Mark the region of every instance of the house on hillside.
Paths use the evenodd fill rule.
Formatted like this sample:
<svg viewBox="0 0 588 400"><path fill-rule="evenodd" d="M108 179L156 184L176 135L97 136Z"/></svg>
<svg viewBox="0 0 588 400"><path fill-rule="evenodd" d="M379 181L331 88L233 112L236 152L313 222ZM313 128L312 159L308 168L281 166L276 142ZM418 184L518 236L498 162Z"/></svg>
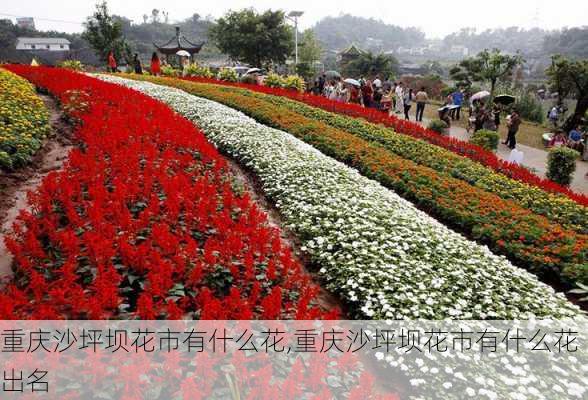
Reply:
<svg viewBox="0 0 588 400"><path fill-rule="evenodd" d="M17 39L16 46L16 50L37 51L52 51L62 52L70 50L70 41L64 38L31 38L21 37Z"/></svg>
<svg viewBox="0 0 588 400"><path fill-rule="evenodd" d="M17 26L22 29L26 29L35 30L35 27L34 18L30 17L18 17L17 19L16 17Z"/></svg>

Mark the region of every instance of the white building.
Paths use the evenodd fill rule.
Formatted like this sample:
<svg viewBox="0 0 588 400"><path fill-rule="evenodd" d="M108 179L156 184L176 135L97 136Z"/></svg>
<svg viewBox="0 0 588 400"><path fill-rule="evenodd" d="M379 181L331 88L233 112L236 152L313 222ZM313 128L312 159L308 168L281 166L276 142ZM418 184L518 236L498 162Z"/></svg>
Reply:
<svg viewBox="0 0 588 400"><path fill-rule="evenodd" d="M69 51L70 47L70 41L64 38L23 38L17 38L16 50L24 50L33 51L37 50L50 51Z"/></svg>

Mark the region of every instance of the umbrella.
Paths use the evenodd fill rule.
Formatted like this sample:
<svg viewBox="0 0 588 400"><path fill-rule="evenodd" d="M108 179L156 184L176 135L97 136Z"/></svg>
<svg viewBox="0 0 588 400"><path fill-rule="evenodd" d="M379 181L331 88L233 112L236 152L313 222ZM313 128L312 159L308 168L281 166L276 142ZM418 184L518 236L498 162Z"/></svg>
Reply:
<svg viewBox="0 0 588 400"><path fill-rule="evenodd" d="M476 100L480 100L490 96L490 92L486 91L481 91L476 93L471 97L471 99L472 101Z"/></svg>
<svg viewBox="0 0 588 400"><path fill-rule="evenodd" d="M190 57L190 53L185 50L179 50L180 51L176 52L176 55L183 57Z"/></svg>
<svg viewBox="0 0 588 400"><path fill-rule="evenodd" d="M498 104L507 105L509 105L515 102L516 100L517 99L513 96L505 94L501 95L499 95L494 98L494 102Z"/></svg>
<svg viewBox="0 0 588 400"><path fill-rule="evenodd" d="M247 70L246 74L259 73L261 72L261 69L257 68L251 68Z"/></svg>
<svg viewBox="0 0 588 400"><path fill-rule="evenodd" d="M344 80L344 82L358 87L361 86L360 82L356 80L351 78L348 78Z"/></svg>
<svg viewBox="0 0 588 400"><path fill-rule="evenodd" d="M337 71L331 70L325 72L326 79L330 79L341 78L341 76Z"/></svg>

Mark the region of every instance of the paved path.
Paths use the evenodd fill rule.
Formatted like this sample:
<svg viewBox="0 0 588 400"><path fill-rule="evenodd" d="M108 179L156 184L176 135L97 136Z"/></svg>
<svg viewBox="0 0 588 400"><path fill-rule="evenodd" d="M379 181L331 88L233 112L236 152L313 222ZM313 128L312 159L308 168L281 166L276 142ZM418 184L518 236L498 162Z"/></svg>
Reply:
<svg viewBox="0 0 588 400"><path fill-rule="evenodd" d="M520 144L517 144L517 150L522 151L524 155L522 164L527 167L533 169L538 176L545 176L547 165L547 151ZM586 194L588 194L588 162L579 160L576 163L576 169L573 180L570 187L575 191ZM463 127L453 126L450 129L450 135L465 141L469 140L469 135ZM511 151L509 148L501 143L499 143L497 155L503 159L508 159ZM425 117L421 125L427 125L429 121Z"/></svg>

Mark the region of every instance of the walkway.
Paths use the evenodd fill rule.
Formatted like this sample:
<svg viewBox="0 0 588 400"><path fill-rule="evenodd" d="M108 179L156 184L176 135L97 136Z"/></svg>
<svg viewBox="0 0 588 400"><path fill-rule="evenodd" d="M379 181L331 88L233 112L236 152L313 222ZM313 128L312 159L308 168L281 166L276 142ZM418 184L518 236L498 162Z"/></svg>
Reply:
<svg viewBox="0 0 588 400"><path fill-rule="evenodd" d="M547 169L547 151L542 150L521 144L517 144L517 150L522 151L524 155L522 164L528 168L532 169L537 175L544 177ZM588 162L579 160L576 163L576 170L574 174L573 180L570 186L573 190L581 193L588 194L588 179L586 175L588 172ZM463 127L452 126L450 130L450 135L465 141L469 141L469 135ZM508 159L511 151L509 148L501 143L499 143L497 154L501 159ZM429 121L424 117L422 124L426 126Z"/></svg>

